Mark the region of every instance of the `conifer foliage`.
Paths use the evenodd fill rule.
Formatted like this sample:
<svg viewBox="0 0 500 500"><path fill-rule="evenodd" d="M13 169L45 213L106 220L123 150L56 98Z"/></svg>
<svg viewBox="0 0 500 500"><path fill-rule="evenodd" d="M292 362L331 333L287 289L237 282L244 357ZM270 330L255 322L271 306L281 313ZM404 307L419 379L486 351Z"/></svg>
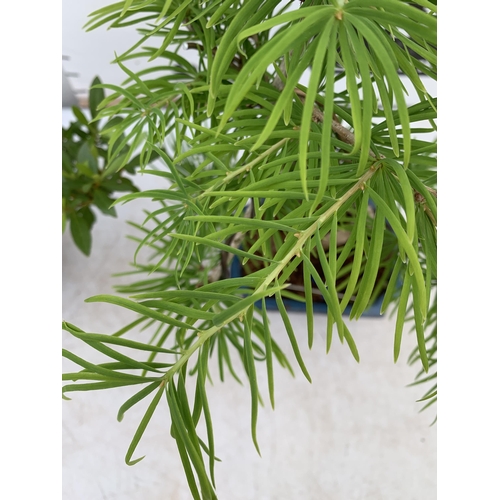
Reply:
<svg viewBox="0 0 500 500"><path fill-rule="evenodd" d="M148 249L152 257L146 264L135 263L132 283L117 287L118 294L92 296L87 302L106 302L138 313L135 321L111 334L89 333L65 321L62 328L102 354L102 364L91 363L66 350L62 355L79 366L74 372L64 374L63 394L130 386L131 396L118 411L119 420L142 399L150 402L125 455L129 465L139 462L135 450L158 405L167 405L171 419L171 434L176 443L193 499L215 499L216 446L206 388L210 357L217 358L221 377L241 361L251 393L251 435L258 451L256 427L258 407L264 393L255 373L262 364L268 375L268 397L274 405L273 371L276 363L290 370L293 363L309 378L296 338L304 334L313 345L313 297L319 293L327 305L326 351L337 338L359 359L348 321L357 319L383 294L382 311L395 310L394 359L398 359L405 320L411 322L418 345L409 362L422 365L416 383L436 383L436 255L437 213L435 124L437 99L426 90L427 81L437 78L436 1L392 0L125 0L102 8L91 14L86 28L137 26L138 42L114 61L125 72L123 85L96 84L107 93L98 106L97 119L105 119L109 164L125 166L138 148L141 171L158 178L158 189L123 195L115 204L148 197L158 206L137 229L141 232L136 257ZM288 361L273 338L266 304L274 296L296 359ZM291 297L306 303L308 332L294 331L284 302ZM153 332L145 341L132 340L130 333L139 328ZM423 396L424 407L436 400L436 385ZM149 61L146 70L132 71L136 57ZM239 277L230 271L235 257L244 266ZM186 378L195 376L196 388L193 395L186 388ZM299 273L303 284L299 294L291 279ZM407 105L407 94L416 94L417 104ZM150 166L155 157L161 166Z"/></svg>

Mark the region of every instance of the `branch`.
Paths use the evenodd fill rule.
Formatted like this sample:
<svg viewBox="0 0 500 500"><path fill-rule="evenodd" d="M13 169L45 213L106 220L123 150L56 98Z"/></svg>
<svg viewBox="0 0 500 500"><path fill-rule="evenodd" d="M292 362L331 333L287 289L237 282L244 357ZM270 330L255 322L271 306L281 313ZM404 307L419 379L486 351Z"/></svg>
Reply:
<svg viewBox="0 0 500 500"><path fill-rule="evenodd" d="M414 189L414 198L415 202L420 204L423 208L424 211L432 222L435 228L437 226L437 222L432 212L428 206L425 197L421 193ZM437 200L437 190L426 186L427 191L433 195Z"/></svg>
<svg viewBox="0 0 500 500"><path fill-rule="evenodd" d="M339 137L340 141L341 140L347 144L353 146L355 142L355 138L354 133L349 130L338 122L334 114L334 117L331 124L332 131ZM314 106L313 111L312 119L317 123L324 123L324 115L322 111L318 108ZM301 101L304 103L306 95L302 90L296 88L294 91L296 95L298 95ZM369 153L372 158L377 158L374 152L370 149ZM382 154L380 157L381 159L385 158Z"/></svg>

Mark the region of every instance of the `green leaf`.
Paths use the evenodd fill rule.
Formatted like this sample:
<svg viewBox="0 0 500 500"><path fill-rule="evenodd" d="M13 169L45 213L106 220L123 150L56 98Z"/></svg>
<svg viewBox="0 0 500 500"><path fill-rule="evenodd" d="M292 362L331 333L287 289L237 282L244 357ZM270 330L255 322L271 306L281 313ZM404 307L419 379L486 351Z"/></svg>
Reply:
<svg viewBox="0 0 500 500"><path fill-rule="evenodd" d="M209 117L212 113L214 104L214 100L218 93L223 77L233 58L237 47L237 36L242 30L245 25L250 23L252 16L261 11L266 10L260 5L264 2L261 0L250 0L245 2L231 22L227 27L221 40L213 62L210 86L210 92L207 113ZM272 8L280 2L277 0L271 0L266 2L266 9ZM207 24L208 29L211 25L211 20Z"/></svg>
<svg viewBox="0 0 500 500"><path fill-rule="evenodd" d="M98 165L96 157L92 151L90 146L88 142L84 142L81 146L79 150L76 158L78 163L87 164L90 169L94 174L98 174Z"/></svg>
<svg viewBox="0 0 500 500"><path fill-rule="evenodd" d="M130 300L119 297L108 295L96 295L85 300L85 302L103 302L117 305L133 311L158 321L182 328L186 328L198 331L198 329L193 326L166 315L160 313L148 307L142 305Z"/></svg>
<svg viewBox="0 0 500 500"><path fill-rule="evenodd" d="M92 238L91 240L91 228L81 212L72 212L69 217L70 219L70 228L72 237L76 245L86 256L90 256Z"/></svg>
<svg viewBox="0 0 500 500"><path fill-rule="evenodd" d="M320 259L321 264L326 280L328 286L328 290L324 289L322 290L324 298L328 305L332 314L334 320L337 326L338 334L341 341L343 341L344 335L344 323L336 289L336 284L334 275L331 268L331 262L329 262L324 251L321 240L320 235L318 230L315 235L316 248ZM314 272L314 278L317 284L322 285L322 282L317 272ZM306 266L310 264L309 269L313 266L306 258L305 262ZM327 345L327 354L331 343L331 338Z"/></svg>
<svg viewBox="0 0 500 500"><path fill-rule="evenodd" d="M329 6L325 7L314 7L315 11L310 14L301 21L273 38L243 66L230 90L222 119L219 126L219 132L224 126L252 86L265 71L270 64L288 51L298 46L310 38L313 33L312 30L319 32L329 18L324 15L327 10L333 11L332 7Z"/></svg>
<svg viewBox="0 0 500 500"><path fill-rule="evenodd" d="M297 230L295 227L274 221L231 216L227 216L217 215L213 216L203 215L198 216L188 216L184 219L190 221L209 222L227 224L239 224L239 226L243 226L248 229L253 228L265 229L269 228L275 231L294 232ZM303 222L301 220L297 222Z"/></svg>
<svg viewBox="0 0 500 500"><path fill-rule="evenodd" d="M397 361L399 357L403 330L407 307L410 290L411 281L411 277L407 268L406 270L402 287L399 298L399 302L397 311L397 315L395 331L394 346L394 362L398 362Z"/></svg>
<svg viewBox="0 0 500 500"><path fill-rule="evenodd" d="M181 460L184 470L185 475L192 495L194 500L201 500L201 499L192 469L192 468L186 448L174 423L172 423L171 432L172 437L175 439L178 449ZM167 392L167 401L168 399L168 390Z"/></svg>
<svg viewBox="0 0 500 500"><path fill-rule="evenodd" d="M168 236L178 239L196 243L197 244L213 247L220 250L239 256L266 262L274 262L272 260L237 249L225 244L205 238L201 237L184 234L176 233L168 233Z"/></svg>
<svg viewBox="0 0 500 500"><path fill-rule="evenodd" d="M370 152L370 148L372 124L372 116L374 99L369 62L370 57L362 36L354 30L350 23L344 22L349 38L354 50L354 53L359 70L363 95L361 128L357 133L361 136L361 140L360 144L361 150L357 174L361 175L365 168Z"/></svg>
<svg viewBox="0 0 500 500"><path fill-rule="evenodd" d="M287 333L295 356L301 370L308 381L312 384L312 380L303 361L293 328L289 317L282 299L279 289L275 295L276 301L278 308L283 320L285 327Z"/></svg>
<svg viewBox="0 0 500 500"><path fill-rule="evenodd" d="M346 290L340 306L343 312L349 301L350 301L359 277L364 250L364 246L369 196L368 192L365 188L361 202L360 202L356 220L356 233L355 240L356 244L354 254L352 268Z"/></svg>
<svg viewBox="0 0 500 500"><path fill-rule="evenodd" d="M349 15L349 20L359 32L361 32L366 41L372 48L380 64L384 71L387 82L394 95L399 113L403 134L404 156L404 166L407 167L411 156L411 129L409 120L407 103L403 91L404 86L398 75L396 65L392 62L395 58L391 48L387 48L384 44L385 40L382 35L379 29L371 20ZM358 125L361 127L361 120Z"/></svg>
<svg viewBox="0 0 500 500"><path fill-rule="evenodd" d="M133 396L126 401L120 408L118 412L117 419L120 423L122 421L124 416L125 412L146 397L157 388L161 382L153 382L141 390Z"/></svg>
<svg viewBox="0 0 500 500"><path fill-rule="evenodd" d="M145 95L151 98L155 97L153 93L149 89L145 83L134 73L127 68L121 62L115 51L115 60L119 67L135 82Z"/></svg>
<svg viewBox="0 0 500 500"><path fill-rule="evenodd" d="M151 378L134 375L127 373L123 373L96 365L93 364L71 353L64 348L62 351L62 356L90 371L94 373L100 374L115 382L145 383L151 381Z"/></svg>
<svg viewBox="0 0 500 500"><path fill-rule="evenodd" d="M310 350L313 344L314 334L314 312L313 305L312 288L311 277L308 266L304 265L303 268L304 292L306 304L307 333L308 337L308 346ZM311 249L311 240L308 240L305 247L303 251L307 258L309 258Z"/></svg>
<svg viewBox="0 0 500 500"><path fill-rule="evenodd" d="M374 224L371 234L371 238L365 267L356 298L352 307L350 317L358 319L366 309L370 301L381 266L380 262L384 240L385 232L385 217L381 212L376 212Z"/></svg>
<svg viewBox="0 0 500 500"><path fill-rule="evenodd" d="M89 123L87 119L83 113L78 107L74 106L73 105L72 110L79 123L88 127L89 127Z"/></svg>
<svg viewBox="0 0 500 500"><path fill-rule="evenodd" d="M198 370L197 391L202 402L202 407L205 418L206 427L208 442L208 450L206 450L209 456L209 463L211 480L215 488L215 472L214 472L216 456L215 455L215 449L213 427L205 386L205 382L208 372L209 346L206 342L200 350ZM200 444L203 448L203 443L200 439Z"/></svg>
<svg viewBox="0 0 500 500"><path fill-rule="evenodd" d="M141 302L141 305L153 308L167 311L175 313L180 316L185 316L186 318L197 319L213 319L214 313L206 311L194 309L192 306L186 306L174 303L173 301L157 300L146 300ZM193 297L196 297L195 292L193 292Z"/></svg>
<svg viewBox="0 0 500 500"><path fill-rule="evenodd" d="M121 346L142 351L155 352L171 354L180 354L176 351L161 347L143 343L128 339L124 339L116 335L108 335L93 333L86 333L73 325L63 321L63 329L67 331L77 338L85 341L98 342ZM138 324L140 320L138 320L133 323L134 326Z"/></svg>
<svg viewBox="0 0 500 500"><path fill-rule="evenodd" d="M368 185L366 187L377 206L377 210L381 210L396 234L400 247L406 252L414 273L414 283L413 294L418 296L418 301L420 308L419 312L423 321L425 321L427 314L427 295L425 282L422 270L418 256L412 244L412 240L404 230L395 214L391 210L385 201L372 189Z"/></svg>
<svg viewBox="0 0 500 500"><path fill-rule="evenodd" d="M350 153L354 154L358 152L361 146L362 132L362 108L356 81L356 77L358 72L356 60L352 50L345 23L342 23L339 28L339 37L340 53L346 75L346 84L351 106L350 112L352 117L355 141Z"/></svg>
<svg viewBox="0 0 500 500"><path fill-rule="evenodd" d="M333 16L331 22L327 23L320 35L317 47L315 51L315 55L310 77L308 89L303 109L300 132L299 147L299 168L303 192L308 200L307 177L307 156L310 127L308 124L312 121L312 115L315 105L317 90L322 75L323 63L327 49L330 43L330 35L333 28Z"/></svg>
<svg viewBox="0 0 500 500"><path fill-rule="evenodd" d="M132 456L134 453L145 431L160 400L165 388L162 382L159 389L150 404L136 431L129 447L126 454L125 461L127 465L131 466L141 461L145 456L132 460Z"/></svg>
<svg viewBox="0 0 500 500"><path fill-rule="evenodd" d="M253 350L251 338L251 325L253 318L253 304L248 309L245 315L244 322L244 345L245 363L248 375L250 385L251 397L251 432L254 445L259 455L261 455L257 440L256 431L258 411L259 395Z"/></svg>
<svg viewBox="0 0 500 500"><path fill-rule="evenodd" d="M170 380L167 392L167 399L170 409L172 419L172 423L175 428L176 433L182 442L197 473L202 492L204 498L211 499L216 497L211 486L205 471L197 436L193 431L194 428L189 413L189 407L183 415L180 405L179 390L175 388L174 381Z"/></svg>
<svg viewBox="0 0 500 500"><path fill-rule="evenodd" d="M96 118L98 112L98 108L99 104L103 101L105 97L104 90L101 88L96 88L93 86L101 84L101 80L96 76L92 82L89 94L89 107L92 118Z"/></svg>
<svg viewBox="0 0 500 500"><path fill-rule="evenodd" d="M79 212L80 212L90 228L91 228L94 223L95 223L95 216L91 210L87 207L83 207Z"/></svg>
<svg viewBox="0 0 500 500"><path fill-rule="evenodd" d="M126 153L117 156L106 165L101 175L103 179L114 174L120 170L125 166L125 162L127 155Z"/></svg>
<svg viewBox="0 0 500 500"><path fill-rule="evenodd" d="M400 273L402 265L402 261L399 257L396 261L395 265L388 283L386 289L382 305L381 304L380 314L384 314L384 313L394 299L395 295L395 291L398 285L398 281L400 278Z"/></svg>
<svg viewBox="0 0 500 500"><path fill-rule="evenodd" d="M344 336L353 356L358 363L360 362L360 359L356 344L347 326L344 323Z"/></svg>
<svg viewBox="0 0 500 500"><path fill-rule="evenodd" d="M429 371L429 362L426 345L424 328L425 318L421 311L427 312L427 301L425 297L423 304L421 301L422 299L416 294L414 294L413 299L414 323L417 339L418 348L423 368L426 373ZM411 276L412 286L415 289L416 285L417 274L415 273Z"/></svg>
<svg viewBox="0 0 500 500"><path fill-rule="evenodd" d="M404 210L406 218L406 231L409 235L413 235L415 232L415 210L414 197L411 184L407 175L407 171L402 168L396 160L386 159L388 166L392 169L399 180L404 199Z"/></svg>
<svg viewBox="0 0 500 500"><path fill-rule="evenodd" d="M72 384L64 386L62 390L63 399L70 400L70 398L64 396L68 392L85 392L89 391L110 389L140 384L144 383L144 381L134 380L128 380L126 381L109 381L92 383L84 384Z"/></svg>
<svg viewBox="0 0 500 500"><path fill-rule="evenodd" d="M264 144L276 127L286 107L293 105L293 97L299 80L315 55L315 52L319 39L315 39L310 45L300 59L296 67L290 73L287 78L285 87L281 93L270 115L258 137L257 141L253 147L257 148Z"/></svg>
<svg viewBox="0 0 500 500"><path fill-rule="evenodd" d="M134 299L146 299L150 298L167 299L181 299L187 301L190 299L196 300L201 302L210 300L235 302L240 300L240 298L227 293L207 292L200 288L195 290L176 290L166 291L148 292L130 296Z"/></svg>
<svg viewBox="0 0 500 500"><path fill-rule="evenodd" d="M334 104L335 69L337 58L337 51L335 49L337 42L338 28L338 24L334 23L333 32L330 39L330 46L326 56L327 60L326 65L326 71L324 117L321 141L321 167L320 182L314 203L311 209L311 213L322 200L328 184L331 159L330 155L332 134L331 129L333 118Z"/></svg>
<svg viewBox="0 0 500 500"><path fill-rule="evenodd" d="M102 213L115 217L117 216L116 209L111 206L115 200L111 199L105 191L98 189L93 192L93 200L94 204L100 209Z"/></svg>
<svg viewBox="0 0 500 500"><path fill-rule="evenodd" d="M236 317L242 313L250 306L255 302L265 297L270 296L278 292L285 287L272 287L259 292L255 292L250 295L246 297L241 299L238 303L231 306L226 309L222 312L216 315L213 319L213 323L217 326L221 326L230 320L231 318Z"/></svg>
<svg viewBox="0 0 500 500"><path fill-rule="evenodd" d="M270 397L271 406L274 410L275 405L274 394L274 386L273 363L272 340L271 333L269 327L269 320L267 315L265 299L262 299L261 305L262 311L262 317L264 329L264 338L266 354L266 364L268 381L269 399Z"/></svg>
<svg viewBox="0 0 500 500"><path fill-rule="evenodd" d="M76 163L75 165L78 172L88 178L88 179L83 179L82 178L82 183L81 187L82 191L87 192L89 191L92 186L93 182L88 183L84 183L89 179L93 180L95 176L95 172L93 172L89 167L87 162L84 163Z"/></svg>

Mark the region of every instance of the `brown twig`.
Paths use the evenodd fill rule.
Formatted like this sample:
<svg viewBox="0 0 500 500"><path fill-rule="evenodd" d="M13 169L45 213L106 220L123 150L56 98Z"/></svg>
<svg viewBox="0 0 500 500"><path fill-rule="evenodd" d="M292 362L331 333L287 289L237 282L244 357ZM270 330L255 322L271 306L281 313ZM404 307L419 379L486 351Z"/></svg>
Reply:
<svg viewBox="0 0 500 500"><path fill-rule="evenodd" d="M421 193L414 189L414 201L422 206L424 211L432 222L435 228L437 226L437 222L432 212L428 206L425 197ZM427 191L433 195L437 200L437 191L434 189L426 186Z"/></svg>
<svg viewBox="0 0 500 500"><path fill-rule="evenodd" d="M353 146L355 142L355 138L354 133L342 125L341 125L339 121L334 114L331 124L332 131L338 136L340 140L352 146ZM317 123L324 123L324 114L316 105L313 109L312 119ZM298 95L300 99L304 104L306 95L302 90L296 88L294 91L296 95ZM371 149L369 153L373 158L377 158L375 154ZM380 158L384 158L383 154Z"/></svg>

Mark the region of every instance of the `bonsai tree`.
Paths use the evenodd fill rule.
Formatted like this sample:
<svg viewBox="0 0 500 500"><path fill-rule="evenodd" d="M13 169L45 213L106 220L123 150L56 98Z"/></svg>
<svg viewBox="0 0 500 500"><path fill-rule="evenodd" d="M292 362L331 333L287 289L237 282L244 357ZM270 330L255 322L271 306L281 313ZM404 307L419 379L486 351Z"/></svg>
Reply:
<svg viewBox="0 0 500 500"><path fill-rule="evenodd" d="M158 189L124 195L114 203L130 202L140 197L152 198L158 208L146 215L136 256L148 255L146 263L134 262L133 283L116 287L123 295L98 295L87 302L105 302L137 312L138 319L110 334L88 333L65 321L62 328L104 355L102 364L93 364L66 350L62 354L81 368L65 375L64 393L130 386L131 395L117 412L119 421L132 406L147 398L149 404L126 453L126 464L137 464L136 447L158 405L167 405L171 418L171 436L175 439L193 499L215 499L215 441L206 389L210 357L217 358L221 379L227 370L236 377L234 366L238 357L248 378L251 395L251 435L258 451L256 424L263 387L258 387L256 373L259 363L267 369L269 402L274 406L273 363L292 368L274 339L268 315L271 297L284 322L300 371L310 378L297 343L297 335L307 335L310 347L314 339L314 312L319 296L327 306L326 351L338 337L359 361L356 343L349 330L349 321L358 319L381 297L380 314L392 309L396 315L394 338L394 361L398 359L405 320L411 322L418 344L409 361L422 364L415 383L430 383L423 405L432 404L436 397L436 155L435 124L437 100L426 89L425 81L436 78L436 2L395 0L313 0L282 2L278 0L240 0L188 1L125 0L91 13L88 29L137 25L141 38L115 61L127 75L124 85L96 84L94 89L107 89L109 95L100 102L96 119L107 119L108 163L126 167L126 143L140 148L141 171L158 177ZM288 298L305 304L308 332L294 331L287 308ZM148 58L148 68L134 73L127 64L134 58ZM134 340L130 337L135 328L151 329L151 339ZM409 89L416 93L419 103L408 107L405 96ZM194 395L185 388L188 376L197 379ZM161 162L160 168L147 167L155 154ZM208 438L200 438L200 427Z"/></svg>

